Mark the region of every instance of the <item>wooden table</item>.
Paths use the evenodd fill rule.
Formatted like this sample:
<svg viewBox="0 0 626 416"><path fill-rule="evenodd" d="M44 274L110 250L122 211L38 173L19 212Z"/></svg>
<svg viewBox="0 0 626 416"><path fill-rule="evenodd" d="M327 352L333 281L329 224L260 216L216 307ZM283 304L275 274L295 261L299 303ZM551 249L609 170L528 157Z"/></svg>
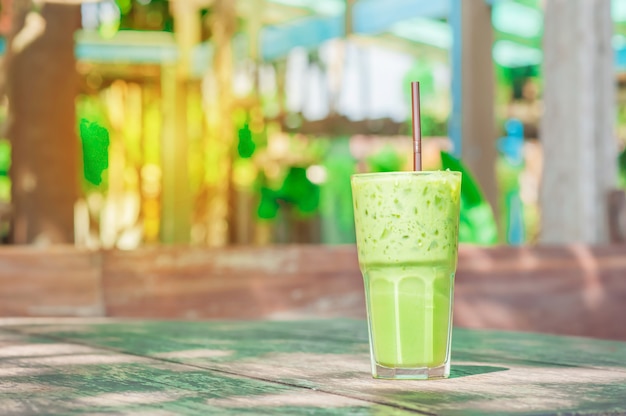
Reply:
<svg viewBox="0 0 626 416"><path fill-rule="evenodd" d="M482 415L509 413L522 414L626 414L626 342L496 331L454 330L452 378L438 381L385 381L371 379L366 327L362 320L187 322L165 321L131 321L104 319L6 319L0 320L0 414L123 414L146 415L211 414L249 414L322 415L326 414L401 415L407 414Z"/></svg>

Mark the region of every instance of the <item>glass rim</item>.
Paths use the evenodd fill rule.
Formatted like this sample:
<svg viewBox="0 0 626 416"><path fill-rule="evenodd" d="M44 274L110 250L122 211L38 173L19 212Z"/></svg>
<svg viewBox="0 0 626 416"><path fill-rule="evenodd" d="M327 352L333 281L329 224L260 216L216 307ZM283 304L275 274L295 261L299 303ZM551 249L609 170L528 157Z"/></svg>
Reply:
<svg viewBox="0 0 626 416"><path fill-rule="evenodd" d="M352 178L380 177L389 176L419 176L438 175L442 174L456 176L461 176L462 172L458 171L446 170L423 170L421 171L398 171L382 172L378 172L356 173L351 175Z"/></svg>

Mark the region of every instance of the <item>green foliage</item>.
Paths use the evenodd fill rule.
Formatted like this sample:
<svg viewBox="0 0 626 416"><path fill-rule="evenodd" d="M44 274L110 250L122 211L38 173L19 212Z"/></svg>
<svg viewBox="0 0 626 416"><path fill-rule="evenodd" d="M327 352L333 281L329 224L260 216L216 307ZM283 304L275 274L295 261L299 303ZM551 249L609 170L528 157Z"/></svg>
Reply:
<svg viewBox="0 0 626 416"><path fill-rule="evenodd" d="M250 129L248 123L245 123L243 127L238 130L238 144L237 148L239 156L242 158L249 158L253 155L256 148L256 145L253 139L251 130Z"/></svg>
<svg viewBox="0 0 626 416"><path fill-rule="evenodd" d="M119 24L119 30L160 30L168 32L173 32L173 17L170 11L169 0L152 0L145 2L138 2L134 0L115 0L120 12L121 18ZM182 0L186 2L191 0Z"/></svg>
<svg viewBox="0 0 626 416"><path fill-rule="evenodd" d="M0 176L8 176L9 169L11 164L11 149L10 142L4 139L0 139Z"/></svg>
<svg viewBox="0 0 626 416"><path fill-rule="evenodd" d="M267 187L261 187L260 192L260 202L258 207L257 214L259 218L268 220L276 218L278 211L280 207L278 200L277 192Z"/></svg>
<svg viewBox="0 0 626 416"><path fill-rule="evenodd" d="M116 0L116 4L117 4L120 10L121 14L125 14L129 13L132 8L132 0Z"/></svg>
<svg viewBox="0 0 626 416"><path fill-rule="evenodd" d="M319 186L311 182L306 175L306 168L302 167L291 167L287 175L279 192L279 194L284 201L293 204L301 214L306 215L314 213L319 205Z"/></svg>
<svg viewBox="0 0 626 416"><path fill-rule="evenodd" d="M430 114L424 111L421 116L421 127L423 136L446 136L448 127L447 124L447 120L438 118L434 115ZM410 122L409 123L409 127L411 127Z"/></svg>
<svg viewBox="0 0 626 416"><path fill-rule="evenodd" d="M257 213L260 218L265 219L273 219L277 216L281 203L289 205L295 208L297 214L305 217L313 214L318 210L320 195L320 189L318 185L312 183L306 176L306 169L302 167L290 167L281 187L277 190L273 190L267 187L261 187L261 197L259 207Z"/></svg>
<svg viewBox="0 0 626 416"><path fill-rule="evenodd" d="M371 172L390 172L402 170L403 160L395 149L390 145L386 145L378 152L368 157L367 160Z"/></svg>
<svg viewBox="0 0 626 416"><path fill-rule="evenodd" d="M477 183L467 168L457 159L445 152L441 152L442 169L461 172L463 176L461 188L461 207L459 229L459 240L460 242L484 245L491 245L497 243L498 235L498 231L493 212L489 204L484 197Z"/></svg>
<svg viewBox="0 0 626 416"><path fill-rule="evenodd" d="M437 94L435 82L434 70L432 64L429 60L420 60L416 61L403 78L403 89L407 105L411 104L411 82L415 81L419 81L420 85L420 99L424 102L435 101ZM447 136L447 120L428 111L427 106L423 106L421 116L421 128L423 136ZM410 135L412 129L410 117L407 121L407 128Z"/></svg>
<svg viewBox="0 0 626 416"><path fill-rule="evenodd" d="M109 133L106 129L96 122L91 122L85 119L81 119L79 127L80 136L82 143L84 176L87 181L95 185L99 185L102 181L102 172L108 168L108 159Z"/></svg>
<svg viewBox="0 0 626 416"><path fill-rule="evenodd" d="M11 163L11 146L9 141L4 139L0 139L0 201L4 201L6 202L10 201L11 191L11 182L9 178L9 171Z"/></svg>
<svg viewBox="0 0 626 416"><path fill-rule="evenodd" d="M403 90L405 94L407 102L411 103L411 89L410 82L419 81L420 85L420 96L424 101L428 101L436 94L435 89L435 82L434 73L431 61L422 59L420 59L415 61L413 65L406 74L403 79Z"/></svg>
<svg viewBox="0 0 626 416"><path fill-rule="evenodd" d="M323 158L322 163L326 170L326 179L321 186L320 210L322 221L322 236L324 244L343 244L355 242L354 219L350 178L356 169L356 161L350 150L350 136L339 136L326 141L330 146Z"/></svg>

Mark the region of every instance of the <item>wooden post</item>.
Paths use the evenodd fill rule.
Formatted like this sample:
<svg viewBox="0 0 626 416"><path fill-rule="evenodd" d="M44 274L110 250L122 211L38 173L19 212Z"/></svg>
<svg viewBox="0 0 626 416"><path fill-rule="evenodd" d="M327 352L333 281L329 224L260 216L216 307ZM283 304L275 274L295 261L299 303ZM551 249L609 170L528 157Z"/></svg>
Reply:
<svg viewBox="0 0 626 416"><path fill-rule="evenodd" d="M548 0L546 4L544 42L544 113L541 129L541 136L544 153L544 164L541 197L542 228L540 241L544 243L563 243L570 242L603 243L608 242L608 194L616 186L617 168L617 146L613 136L615 117L615 84L613 63L611 6L609 1L602 0Z"/></svg>
<svg viewBox="0 0 626 416"><path fill-rule="evenodd" d="M250 94L247 111L255 118L262 113L262 105L260 89L260 72L262 64L261 51L261 31L263 27L263 15L265 8L265 0L248 0L250 9L245 17L245 31L248 38L248 55L254 66L253 75L253 89ZM232 183L230 193L230 206L233 213L229 227L229 243L234 244L250 244L254 242L254 233L256 213L256 205L257 199L253 190L250 186L242 187ZM252 165L254 161L247 160Z"/></svg>
<svg viewBox="0 0 626 416"><path fill-rule="evenodd" d="M217 161L217 165L211 167L219 171L213 182L212 187L213 193L209 210L209 223L207 224L208 244L212 246L223 245L236 240L236 232L234 226L236 219L236 212L233 206L235 202L232 179L232 161L234 149L235 135L232 114L234 102L232 89L233 75L233 56L232 39L236 26L236 0L216 0L214 4L214 15L210 21L213 43L215 50L212 69L214 76L216 92L211 103L214 108L210 109L212 116L211 122L212 132L211 144L212 148L208 150L213 154L213 159Z"/></svg>
<svg viewBox="0 0 626 416"><path fill-rule="evenodd" d="M162 163L161 219L160 234L161 242L166 244L185 243L190 241L191 199L189 187L188 156L186 122L186 89L184 84L180 82L177 73L177 67L173 64L166 64L162 66L161 75L163 115L161 157Z"/></svg>
<svg viewBox="0 0 626 416"><path fill-rule="evenodd" d="M187 91L192 61L192 49L200 40L200 15L194 2L178 0L171 3L175 21L175 37L179 52L179 59L177 63L164 65L162 71L163 127L162 156L162 202L160 235L162 243L189 243L191 234L192 200L189 185L187 110L188 95Z"/></svg>
<svg viewBox="0 0 626 416"><path fill-rule="evenodd" d="M457 148L454 153L460 155L478 182L486 198L496 214L498 197L495 171L496 151L495 142L496 136L494 106L494 66L492 57L493 31L491 20L491 5L484 0L457 0L452 2L451 19L455 44L452 49L452 61L454 78L453 85L453 112L451 116L450 135Z"/></svg>
<svg viewBox="0 0 626 416"><path fill-rule="evenodd" d="M9 127L7 133L12 143L12 241L19 244L32 243L72 243L74 239L74 205L78 199L79 179L79 143L76 132L75 98L78 88L78 75L75 67L74 46L74 33L80 25L80 10L78 5L44 3L39 12L35 11L31 0L22 0L13 2L13 28L8 44L7 93L9 100Z"/></svg>

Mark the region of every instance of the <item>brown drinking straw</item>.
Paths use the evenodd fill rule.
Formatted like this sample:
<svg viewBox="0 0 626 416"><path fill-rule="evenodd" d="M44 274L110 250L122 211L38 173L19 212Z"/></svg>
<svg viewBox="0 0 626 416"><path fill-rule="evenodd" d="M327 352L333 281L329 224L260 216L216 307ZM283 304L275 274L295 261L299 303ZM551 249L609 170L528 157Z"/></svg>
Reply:
<svg viewBox="0 0 626 416"><path fill-rule="evenodd" d="M414 171L422 171L421 148L421 126L420 103L420 91L419 82L411 82L412 110L412 126L414 158Z"/></svg>

